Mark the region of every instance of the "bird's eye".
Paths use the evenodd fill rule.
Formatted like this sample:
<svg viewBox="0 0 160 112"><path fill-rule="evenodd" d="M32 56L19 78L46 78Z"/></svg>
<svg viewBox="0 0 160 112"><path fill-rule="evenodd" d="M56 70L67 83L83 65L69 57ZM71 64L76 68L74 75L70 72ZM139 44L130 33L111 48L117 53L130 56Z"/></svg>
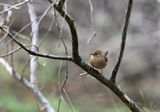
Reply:
<svg viewBox="0 0 160 112"><path fill-rule="evenodd" d="M97 55L97 53L94 54Z"/></svg>

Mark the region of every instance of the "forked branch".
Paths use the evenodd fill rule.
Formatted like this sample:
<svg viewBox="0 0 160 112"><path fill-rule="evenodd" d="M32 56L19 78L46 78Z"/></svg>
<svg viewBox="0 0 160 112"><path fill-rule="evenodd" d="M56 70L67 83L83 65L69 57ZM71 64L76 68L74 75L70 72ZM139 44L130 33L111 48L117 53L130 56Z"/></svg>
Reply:
<svg viewBox="0 0 160 112"><path fill-rule="evenodd" d="M71 61L73 62L84 70L89 74L94 77L103 84L110 89L113 93L117 95L126 106L133 112L140 112L140 110L139 108L134 101L133 101L121 90L120 90L114 82L113 80L109 80L107 79L100 73L96 70L94 69L89 65L82 61L79 55L78 42L78 37L76 28L73 20L65 10L57 4L54 5L55 8L66 21L68 24L71 32L72 40L72 56L59 57L53 56L48 56L38 53L35 52L28 49L22 44L14 38L12 37L14 36L9 33L8 32L8 36L14 40L12 41L14 41L20 46L27 52L32 55L48 58L54 59L65 60ZM123 55L124 50L125 48L125 44L127 32L128 25L129 23L129 19L132 7L132 4L133 0L129 0L128 8L127 10L126 17L123 30L122 36L122 40L120 53L118 61L114 69L116 70L115 74L111 77L115 77L116 79L116 75L118 71ZM51 2L53 1L49 0L47 0ZM62 0L58 1L60 2ZM2 27L1 29L3 29Z"/></svg>
<svg viewBox="0 0 160 112"><path fill-rule="evenodd" d="M135 102L134 102L123 92L115 85L114 81L111 81L107 79L101 74L96 70L94 69L90 66L81 60L79 59L81 59L79 55L78 48L78 37L77 33L76 28L72 19L66 12L67 11L64 11L63 7L59 7L59 5L54 5L55 8L66 21L68 24L71 32L72 38L72 45L73 55L73 59L72 61L87 72L88 73L94 77L98 80L103 84L109 88L111 89L111 91L115 93L128 107L133 112L140 112L140 110L138 106L137 106ZM127 30L129 22L130 15L132 7L133 0L129 0L128 7L127 11L126 16L125 22L122 35L122 40L120 54L118 63L115 68L117 70L116 73L117 73L120 65L121 59L122 61L123 53L125 48L125 44L127 32ZM115 76L116 78L116 74L114 74ZM75 58L76 56L77 58L77 59ZM76 60L78 59L79 61Z"/></svg>
<svg viewBox="0 0 160 112"><path fill-rule="evenodd" d="M42 111L46 110L48 112L57 112L52 107L48 101L43 95L40 91L36 86L32 86L34 85L30 83L26 78L22 77L22 75L16 72L3 58L0 58L0 64L2 64L12 77L18 81L31 91L38 99L43 108L42 107Z"/></svg>
<svg viewBox="0 0 160 112"><path fill-rule="evenodd" d="M65 60L72 61L72 57L70 56L60 56L48 54L36 52L29 49L19 41L14 37L19 35L17 35L13 32L9 31L11 30L6 31L8 30L2 27L0 27L0 29L6 33L7 33L8 37L9 37L17 44L24 50L28 53L35 56L47 58L52 59L61 60Z"/></svg>
<svg viewBox="0 0 160 112"><path fill-rule="evenodd" d="M78 40L78 36L76 28L74 21L70 16L63 8L62 6L65 5L61 3L64 3L64 0L60 0L59 3L54 5L54 7L59 13L66 21L67 22L70 29L71 34L72 38L72 54L73 58L75 61L79 61L80 63L81 59L79 55L79 49Z"/></svg>

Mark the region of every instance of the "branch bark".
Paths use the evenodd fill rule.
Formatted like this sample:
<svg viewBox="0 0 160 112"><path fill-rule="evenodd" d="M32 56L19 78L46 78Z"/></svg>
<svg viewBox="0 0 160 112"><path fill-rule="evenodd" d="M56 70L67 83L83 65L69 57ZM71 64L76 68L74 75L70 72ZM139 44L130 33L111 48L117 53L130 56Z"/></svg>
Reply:
<svg viewBox="0 0 160 112"><path fill-rule="evenodd" d="M115 95L119 97L124 104L126 104L127 107L133 112L140 112L140 110L137 104L133 101L121 90L111 81L107 79L100 73L92 67L83 62L79 62L81 63L74 61L75 63L76 64L84 70L89 74L95 78L111 90Z"/></svg>
<svg viewBox="0 0 160 112"><path fill-rule="evenodd" d="M22 84L23 84L23 86L29 89L37 98L43 107L42 106L42 110L46 110L48 112L56 112L45 97L43 95L40 91L36 86L33 86L33 84L31 84L28 80L23 77L21 76L23 75L21 75L14 70L13 69L3 58L0 58L0 64L2 64L12 77L18 81Z"/></svg>
<svg viewBox="0 0 160 112"><path fill-rule="evenodd" d="M125 48L127 34L129 22L130 17L132 8L133 0L129 0L128 2L128 6L125 18L122 32L122 37L121 46L118 58L118 60L112 72L111 79L110 80L114 83L116 83L116 77L121 63L123 56Z"/></svg>
<svg viewBox="0 0 160 112"><path fill-rule="evenodd" d="M135 102L134 102L123 92L115 85L114 81L111 81L107 79L101 74L96 70L91 67L85 63L81 61L81 59L79 55L78 48L78 37L76 29L73 21L69 15L69 14L66 13L66 11L64 11L63 7L59 7L59 5L54 5L55 8L66 21L68 24L71 32L72 38L72 42L73 58L73 62L83 69L98 80L103 84L106 86L120 98L127 106L131 111L136 112L140 112L140 110L138 106L137 106ZM133 0L129 0L128 5L124 27L122 35L122 47L120 53L119 60L116 68L117 72L116 70L117 73L122 59L125 46L126 37L127 33L127 30L129 22L130 15L132 7ZM114 74L115 76L117 75L115 74ZM76 58L73 57L75 56ZM77 60L78 58L78 62Z"/></svg>
<svg viewBox="0 0 160 112"><path fill-rule="evenodd" d="M9 10L14 9L18 9L18 7L23 5L30 1L31 0L25 0L25 1L18 3L14 5L10 5L10 7L9 8L5 10L0 12L0 14L2 14L9 11ZM8 4L8 6L9 6L9 5Z"/></svg>
<svg viewBox="0 0 160 112"><path fill-rule="evenodd" d="M24 46L20 41L15 38L15 37L19 35L15 35L17 34L15 33L8 29L8 30L2 27L0 27L0 29L6 33L7 33L8 37L10 38L24 50L28 53L35 56L47 58L52 59L61 60L65 60L72 61L72 57L70 56L60 56L48 54L36 52L29 49L28 50L26 46L25 48L25 44Z"/></svg>
<svg viewBox="0 0 160 112"><path fill-rule="evenodd" d="M28 11L31 23L32 33L31 32L32 38L32 43L31 50L35 52L38 52L38 42L39 30L39 26L37 20L36 12L34 7L33 4L32 4L29 2L27 3L28 7ZM38 57L36 56L30 55L30 81L33 85L38 86L36 85L37 79L37 72L36 74L37 70L37 65Z"/></svg>
<svg viewBox="0 0 160 112"><path fill-rule="evenodd" d="M62 6L65 4L62 5L61 3L64 3L64 0L60 0L59 3L54 5L54 7L59 13L66 21L67 22L70 29L71 34L72 38L72 53L73 59L80 62L81 60L80 56L79 55L79 49L78 40L78 36L76 28L74 21L70 16L63 8Z"/></svg>
<svg viewBox="0 0 160 112"><path fill-rule="evenodd" d="M72 38L72 57L59 58L53 57L52 58L52 59L68 60L73 62L84 70L92 76L94 77L107 87L115 94L119 97L124 104L133 112L140 112L140 110L139 108L134 101L133 101L121 90L120 90L114 82L105 78L103 75L81 60L81 57L79 56L78 41L78 37L75 25L73 20L66 12L63 8L64 7L59 7L62 5L55 4L54 6L55 8L66 21L68 24L71 32ZM129 21L129 18L126 17L125 21L124 29L122 35L123 39L122 46L120 53L120 56L121 58L119 58L120 62L117 63L119 63L117 68L119 69L120 63L121 62L124 50L125 46L125 42L126 38L128 25ZM11 38L26 51L30 54L32 55L44 57L48 58L45 56L41 54L30 50L25 47L24 46L24 45L19 42L14 38L13 37L9 32L8 35ZM130 16L132 5L133 0L129 0L128 10L126 16L129 15L130 18ZM52 57L48 57L49 58L51 58ZM47 0L50 1L52 0ZM2 27L1 29L3 29ZM118 70L117 71L118 73Z"/></svg>

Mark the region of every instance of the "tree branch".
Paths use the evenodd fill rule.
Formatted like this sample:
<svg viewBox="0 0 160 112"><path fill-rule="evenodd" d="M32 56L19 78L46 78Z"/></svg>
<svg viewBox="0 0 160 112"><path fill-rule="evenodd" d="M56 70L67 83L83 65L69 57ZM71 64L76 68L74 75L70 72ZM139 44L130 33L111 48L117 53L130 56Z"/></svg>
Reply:
<svg viewBox="0 0 160 112"><path fill-rule="evenodd" d="M36 12L34 7L33 4L32 4L29 2L27 3L28 7L28 11L31 23L32 33L31 32L32 36L32 43L31 50L35 52L38 52L38 42L39 30L39 26L37 20ZM37 83L37 72L36 74L37 70L37 60L38 62L37 58L38 60L37 56L35 56L31 55L30 58L30 81L33 85L37 86L36 81Z"/></svg>
<svg viewBox="0 0 160 112"><path fill-rule="evenodd" d="M58 7L62 9L64 7L65 1L66 0L59 0L58 3Z"/></svg>
<svg viewBox="0 0 160 112"><path fill-rule="evenodd" d="M126 104L127 107L131 110L133 111L131 112L140 112L140 109L139 108L134 101L133 101L121 90L113 83L109 80L107 79L100 73L92 67L83 62L75 62L75 64L77 64L79 66L89 74L98 80L107 87L115 94L120 98L122 102Z"/></svg>
<svg viewBox="0 0 160 112"><path fill-rule="evenodd" d="M24 50L28 53L32 55L46 58L60 60L65 60L72 61L72 57L70 56L60 56L48 54L35 52L29 49L26 49L28 48L24 46L26 45L24 45L14 37L17 35L13 33L13 32L5 30L4 28L0 27L0 29L6 33L7 33L8 36L17 44Z"/></svg>
<svg viewBox="0 0 160 112"><path fill-rule="evenodd" d="M64 19L65 19L69 26L72 38L72 53L73 59L77 61L81 61L81 59L79 55L78 39L78 37L77 32L74 21L70 16L71 15L67 14L68 13L64 10L63 9L61 6L61 4L60 6L58 2L58 6L56 3L54 6L54 7Z"/></svg>
<svg viewBox="0 0 160 112"><path fill-rule="evenodd" d="M9 52L5 54L1 54L0 57L1 58L3 58L7 56L11 55L15 53L21 49L21 47L20 47L16 48L16 49Z"/></svg>
<svg viewBox="0 0 160 112"><path fill-rule="evenodd" d="M13 40L26 51L30 54L37 56L39 56L53 59L66 60L73 61L73 62L84 70L92 76L94 77L107 87L120 98L132 112L140 112L140 110L136 103L131 100L124 92L117 87L117 85L111 81L107 79L100 73L84 62L83 63L79 55L78 44L78 37L75 25L73 19L64 11L62 7L59 7L59 6L55 4L54 6L55 8L66 21L68 24L71 32L72 38L72 57L66 58L68 57L62 58L58 58L52 57L54 58L48 57L47 57L38 53L32 51L24 47L24 45L22 44L14 38L13 37L9 32L8 35ZM123 49L120 54L123 56L123 54L125 46L125 41L127 33L124 30L122 36L124 38L122 43L123 43L122 47ZM130 0L129 3L131 5L128 5L128 10L126 16L131 12L132 2L132 0ZM124 28L127 31L128 24L129 22L129 18L124 20L126 21L125 23ZM118 67L119 68L120 63L122 59L121 58ZM48 0L50 1L52 0Z"/></svg>
<svg viewBox="0 0 160 112"><path fill-rule="evenodd" d="M73 56L73 62L79 66L87 72L98 80L113 91L130 109L131 110L134 112L140 112L140 110L138 106L125 94L113 83L105 78L105 77L96 70L89 66L85 63L80 60L78 62ZM69 15L60 7L57 6L59 5L54 5L55 9L60 13L62 17L64 17L68 24L70 28L72 36L72 43L73 51L73 55L74 57L74 53L79 57L79 56L80 55L75 53L78 53L78 37L77 35L75 26L73 21ZM118 67L119 68L120 63L122 59L123 53L125 47L126 33L128 27L129 19L131 11L132 5L132 0L129 1L128 10L126 16L127 16L125 21L126 21L124 26L124 30L122 35L123 39L121 40L123 40L122 45L120 56L121 57L120 60Z"/></svg>
<svg viewBox="0 0 160 112"><path fill-rule="evenodd" d="M3 58L0 58L0 64L2 64L12 77L13 77L17 80L27 88L36 96L43 107L42 109L44 110L42 111L47 110L47 112L56 112L45 97L43 95L37 87L32 85L28 80L23 77L21 76L23 75L21 75L14 70L13 69Z"/></svg>
<svg viewBox="0 0 160 112"><path fill-rule="evenodd" d="M7 5L10 6L9 8L5 10L0 12L0 14L2 14L9 11L9 10L14 9L18 9L16 8L25 4L31 0L25 0L25 1L18 3L14 5Z"/></svg>
<svg viewBox="0 0 160 112"><path fill-rule="evenodd" d="M125 48L126 41L127 33L129 22L130 17L132 8L133 0L129 0L128 2L128 6L125 18L122 32L122 37L121 46L118 58L118 60L112 72L111 79L110 80L114 83L116 83L116 79L117 73L119 69L123 56Z"/></svg>
<svg viewBox="0 0 160 112"><path fill-rule="evenodd" d="M111 81L106 79L105 77L96 70L92 68L92 67L81 61L81 59L78 53L78 38L75 26L73 21L69 15L64 11L62 7L58 7L58 5L54 5L55 8L67 22L70 28L71 33L72 37L73 60L73 62L83 69L98 80L106 86L111 89L111 91L115 93L128 107L129 108L134 112L140 112L140 110L138 106L125 94ZM127 33L127 30L129 22L130 12L131 14L132 2L134 1L130 0L129 0L127 12L125 22L123 31L122 35L122 39L121 48L122 46L120 53L119 60L116 68L116 72L117 74L120 63L122 59L123 54L125 46L125 42ZM79 60L77 62L76 58L73 57L77 55ZM115 73L114 75L116 76Z"/></svg>

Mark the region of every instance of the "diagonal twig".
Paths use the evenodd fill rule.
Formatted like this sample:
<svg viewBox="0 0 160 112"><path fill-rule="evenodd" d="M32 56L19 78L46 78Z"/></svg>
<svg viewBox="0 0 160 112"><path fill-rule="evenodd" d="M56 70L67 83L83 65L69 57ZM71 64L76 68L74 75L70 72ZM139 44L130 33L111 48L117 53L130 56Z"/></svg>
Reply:
<svg viewBox="0 0 160 112"><path fill-rule="evenodd" d="M27 79L21 76L21 74L17 73L3 58L0 58L0 65L1 63L13 78L14 76L14 79L18 80L21 84L30 90L38 99L41 104L42 104L43 108L47 110L47 112L56 112L52 107L48 101L43 95L37 87L32 85Z"/></svg>
<svg viewBox="0 0 160 112"><path fill-rule="evenodd" d="M115 94L117 95L115 96L118 96L125 105L133 112L140 112L140 110L137 104L133 101L119 88L113 83L109 80L107 79L102 75L101 74L101 73L94 69L92 69L94 68L90 66L84 62L80 62L79 64L79 62L75 62L75 64L76 64L84 70L89 74L95 78L107 87Z"/></svg>
<svg viewBox="0 0 160 112"><path fill-rule="evenodd" d="M73 21L69 15L64 11L62 7L58 7L58 5L54 5L55 9L59 12L62 17L65 18L65 19L69 26L71 33L72 37L72 41L73 59L72 61L77 65L87 72L88 73L94 77L107 87L120 98L123 103L125 103L128 108L133 112L140 112L140 110L139 108L134 101L133 101L121 90L111 81L107 79L96 70L94 69L90 66L81 60L80 55L79 57L78 44L78 38L76 29ZM124 31L123 30L123 34L122 34L124 39L122 47L123 49L120 54L122 55L121 58L123 55L123 53L125 45L124 43L125 43L126 34L128 34ZM132 2L134 1L130 0L129 1L128 9L127 12L127 16L128 14L130 18L130 16L132 6ZM129 21L129 18L126 18L124 28L124 30L127 30ZM52 3L51 0L47 0L51 3ZM119 64L118 67L119 69ZM76 58L77 56L77 60Z"/></svg>
<svg viewBox="0 0 160 112"><path fill-rule="evenodd" d="M63 94L65 89L65 86L68 80L68 61L66 61L66 71L65 69L66 73L65 71L65 76L63 81L61 85L60 85L58 81L58 83L60 94L60 96L58 106L57 112L60 112L61 102L63 98ZM60 38L64 47L65 51L65 55L68 56L68 52L67 47L63 39L61 38ZM61 64L60 67L58 74L59 79L58 77L59 80L60 78L60 71L62 66L62 62ZM61 34L60 33L60 35L61 35Z"/></svg>
<svg viewBox="0 0 160 112"><path fill-rule="evenodd" d="M132 8L133 0L129 0L128 2L128 6L127 11L125 17L124 23L122 31L122 35L121 46L118 58L118 60L112 72L111 79L110 80L114 83L116 83L116 79L117 73L119 69L123 56L125 48L127 34L129 22L130 17Z"/></svg>
<svg viewBox="0 0 160 112"><path fill-rule="evenodd" d="M7 33L8 36L17 44L24 50L28 53L32 55L42 57L51 59L64 60L72 61L72 57L70 56L60 56L48 54L35 52L29 49L26 49L28 48L24 46L26 45L24 45L19 41L15 38L14 37L15 34L14 34L9 31L7 31L1 27L0 28L1 29L6 33Z"/></svg>
<svg viewBox="0 0 160 112"><path fill-rule="evenodd" d="M13 54L21 49L21 47L19 47L5 54L1 54L0 57L0 58L4 58L5 57Z"/></svg>
<svg viewBox="0 0 160 112"><path fill-rule="evenodd" d="M13 9L17 9L17 7L22 6L24 4L25 4L31 0L26 0L24 1L14 5L6 5L11 7L9 7L9 8L5 10L0 12L0 14L2 14L9 11L9 10Z"/></svg>
<svg viewBox="0 0 160 112"><path fill-rule="evenodd" d="M8 36L15 42L20 46L27 52L30 54L37 56L39 56L47 58L63 60L68 60L73 62L78 66L80 67L92 76L94 77L103 84L107 87L121 99L129 109L133 112L140 112L140 110L136 103L131 100L124 92L117 87L114 83L107 79L96 70L94 69L90 66L81 60L79 55L78 46L78 38L76 28L74 24L74 22L68 14L62 9L57 6L59 5L54 5L55 9L60 13L62 17L64 17L68 24L69 25L72 37L72 50L73 50L72 54L73 58L71 56L67 57L65 55L65 58L49 57L45 55L35 52L32 51L28 49L22 44L17 40L16 40L10 32L8 32Z"/></svg>

